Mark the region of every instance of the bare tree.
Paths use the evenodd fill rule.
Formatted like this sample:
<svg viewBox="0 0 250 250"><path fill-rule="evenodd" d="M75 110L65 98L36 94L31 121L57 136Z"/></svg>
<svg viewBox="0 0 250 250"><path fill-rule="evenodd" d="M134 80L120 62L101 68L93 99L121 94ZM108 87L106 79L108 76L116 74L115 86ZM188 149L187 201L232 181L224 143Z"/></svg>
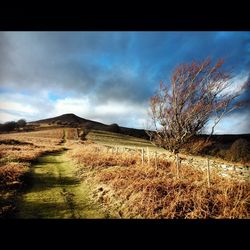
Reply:
<svg viewBox="0 0 250 250"><path fill-rule="evenodd" d="M177 157L178 162L178 153L181 147L196 135L202 132L205 126L212 117L215 117L210 136L213 134L215 127L226 114L243 105L243 103L235 100L241 92L241 89L233 92L229 90L232 83L232 75L222 69L224 61L220 59L214 66L209 58L201 62L193 62L189 64L181 64L175 69L171 78L170 89L166 84L160 83L160 87L156 94L151 98L150 103L151 130L146 131L150 137L151 141L155 144L173 152Z"/></svg>

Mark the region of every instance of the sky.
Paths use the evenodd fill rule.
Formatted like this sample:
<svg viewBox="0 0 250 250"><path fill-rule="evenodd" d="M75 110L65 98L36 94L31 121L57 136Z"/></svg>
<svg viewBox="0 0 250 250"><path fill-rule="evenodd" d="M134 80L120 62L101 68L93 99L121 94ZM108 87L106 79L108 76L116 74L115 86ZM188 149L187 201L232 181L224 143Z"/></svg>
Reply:
<svg viewBox="0 0 250 250"><path fill-rule="evenodd" d="M245 80L250 79L250 32L0 32L0 123L25 118L28 122L68 113L73 113L81 117L101 122L107 124L116 123L122 126L138 128L146 128L148 117L149 99L155 92L161 80L167 84L175 67L182 63L188 63L194 60L205 60L209 55L214 62L219 58L225 58L225 68L233 72L233 79L234 83L232 91L242 85ZM249 119L250 115L249 108L243 108L232 113L223 119L215 130L215 134L238 133L250 133ZM242 94L242 98L249 99L249 91Z"/></svg>

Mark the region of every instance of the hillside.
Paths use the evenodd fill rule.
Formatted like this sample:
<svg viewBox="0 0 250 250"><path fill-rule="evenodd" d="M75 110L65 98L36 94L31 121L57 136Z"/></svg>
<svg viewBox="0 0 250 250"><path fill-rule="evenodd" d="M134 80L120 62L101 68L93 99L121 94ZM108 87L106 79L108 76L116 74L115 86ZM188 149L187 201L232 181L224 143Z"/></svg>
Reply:
<svg viewBox="0 0 250 250"><path fill-rule="evenodd" d="M148 137L144 130L142 129L136 129L132 128L122 127L117 124L109 124L111 125L104 124L99 122L86 119L85 119L74 114L70 113L71 114L64 114L56 117L44 119L36 121L31 122L28 124L39 125L59 126L68 127L79 127L87 129L105 131L119 133L136 137L143 138L147 139Z"/></svg>
<svg viewBox="0 0 250 250"><path fill-rule="evenodd" d="M56 218L60 219L67 218L167 218L249 218L248 202L249 198L249 173L248 166L210 157L211 177L211 187L207 187L207 163L206 158L180 154L181 165L179 177L177 175L174 157L164 149L155 147L149 141L113 132L92 130L87 135L86 140L81 140L79 136L81 129L73 128L50 126L46 122L44 127L30 132L8 133L0 135L0 149L1 155L0 170L0 218Z"/></svg>

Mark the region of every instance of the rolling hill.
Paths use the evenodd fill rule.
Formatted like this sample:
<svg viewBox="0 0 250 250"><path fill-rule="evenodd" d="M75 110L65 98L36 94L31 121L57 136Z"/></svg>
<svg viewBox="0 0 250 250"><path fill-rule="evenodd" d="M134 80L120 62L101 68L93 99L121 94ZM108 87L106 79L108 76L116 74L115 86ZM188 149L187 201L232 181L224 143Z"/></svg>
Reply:
<svg viewBox="0 0 250 250"><path fill-rule="evenodd" d="M82 128L95 130L106 131L114 132L141 138L148 139L148 137L144 129L136 129L132 128L122 127L117 124L111 124L109 125L94 121L82 118L72 113L68 113L70 114L65 114L55 117L40 120L31 122L28 124L33 125L47 125L52 126L73 127L80 127Z"/></svg>

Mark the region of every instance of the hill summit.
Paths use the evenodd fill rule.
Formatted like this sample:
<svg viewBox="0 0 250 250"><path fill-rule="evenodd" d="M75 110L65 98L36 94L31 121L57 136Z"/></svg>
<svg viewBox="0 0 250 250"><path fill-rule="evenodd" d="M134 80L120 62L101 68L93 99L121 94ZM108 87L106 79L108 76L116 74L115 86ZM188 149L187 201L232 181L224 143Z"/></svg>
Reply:
<svg viewBox="0 0 250 250"><path fill-rule="evenodd" d="M67 127L81 127L81 128L97 130L103 131L107 131L124 134L146 139L148 137L144 129L138 129L122 127L115 123L109 125L94 121L82 118L72 113L68 113L59 116L40 120L36 121L30 122L30 124L41 125L53 125Z"/></svg>

